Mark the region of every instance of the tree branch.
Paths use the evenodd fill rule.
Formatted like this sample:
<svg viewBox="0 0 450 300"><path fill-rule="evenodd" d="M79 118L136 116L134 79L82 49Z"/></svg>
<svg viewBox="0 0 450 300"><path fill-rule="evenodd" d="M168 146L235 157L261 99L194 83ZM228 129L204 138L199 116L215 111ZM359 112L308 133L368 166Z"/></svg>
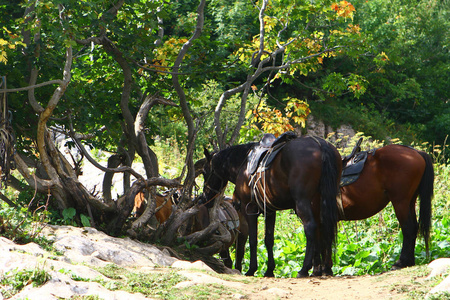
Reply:
<svg viewBox="0 0 450 300"><path fill-rule="evenodd" d="M179 79L177 74L172 74L172 81L175 89L180 100L180 104L184 118L185 119L188 131L188 141L186 157L186 163L188 171L184 186L192 188L193 183L195 179L195 175L193 157L193 153L196 137L196 131L186 98L186 96L180 84ZM206 0L200 0L197 10L197 18L196 29L191 37L182 47L179 52L174 64L174 71L178 72L181 64L187 52L192 45L193 41L201 35L204 24L204 11ZM183 199L186 194L191 194L184 189L182 197ZM179 177L183 177L185 171L184 167L182 173Z"/></svg>
<svg viewBox="0 0 450 300"><path fill-rule="evenodd" d="M13 92L19 92L37 88L53 84L57 84L59 85L63 84L63 81L58 79L57 80L53 80L37 84L35 84L20 88L16 88L0 89L0 92L8 92L6 93Z"/></svg>

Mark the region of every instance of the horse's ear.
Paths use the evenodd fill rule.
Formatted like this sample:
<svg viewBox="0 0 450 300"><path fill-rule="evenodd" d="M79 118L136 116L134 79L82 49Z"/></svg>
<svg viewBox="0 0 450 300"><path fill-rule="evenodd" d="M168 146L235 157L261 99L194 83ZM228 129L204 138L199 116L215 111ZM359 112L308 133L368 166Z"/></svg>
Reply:
<svg viewBox="0 0 450 300"><path fill-rule="evenodd" d="M206 148L205 146L204 148L204 154L208 162L209 161L211 160L211 155L207 149Z"/></svg>

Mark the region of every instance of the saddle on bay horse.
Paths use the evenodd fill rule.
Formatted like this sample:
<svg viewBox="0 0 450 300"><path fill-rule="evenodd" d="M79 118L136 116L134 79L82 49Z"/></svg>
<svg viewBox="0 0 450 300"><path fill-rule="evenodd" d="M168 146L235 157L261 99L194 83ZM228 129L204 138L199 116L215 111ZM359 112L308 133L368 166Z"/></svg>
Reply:
<svg viewBox="0 0 450 300"><path fill-rule="evenodd" d="M363 138L361 137L356 144L350 155L345 156L342 160L343 164L343 168L341 176L340 186L342 187L350 184L356 181L359 177L364 168L365 163L367 159L369 153L373 155L377 149L373 149L368 151L361 151L360 145Z"/></svg>

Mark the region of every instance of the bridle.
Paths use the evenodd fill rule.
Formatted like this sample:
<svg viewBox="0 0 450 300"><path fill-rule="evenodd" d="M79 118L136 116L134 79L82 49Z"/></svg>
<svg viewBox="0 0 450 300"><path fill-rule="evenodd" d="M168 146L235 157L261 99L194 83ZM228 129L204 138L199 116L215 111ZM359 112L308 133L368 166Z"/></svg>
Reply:
<svg viewBox="0 0 450 300"><path fill-rule="evenodd" d="M209 175L205 180L205 184L203 192L204 196L206 193L204 192L214 192L216 194L213 197L204 203L205 205L210 202L217 198L219 195L223 194L224 191L226 187L226 183L229 181L225 179L222 176L215 172L213 168L211 166L211 171ZM216 176L220 181L220 186L224 186L218 190L212 187L207 183L211 180L212 176ZM205 190L205 189L209 189L206 191Z"/></svg>

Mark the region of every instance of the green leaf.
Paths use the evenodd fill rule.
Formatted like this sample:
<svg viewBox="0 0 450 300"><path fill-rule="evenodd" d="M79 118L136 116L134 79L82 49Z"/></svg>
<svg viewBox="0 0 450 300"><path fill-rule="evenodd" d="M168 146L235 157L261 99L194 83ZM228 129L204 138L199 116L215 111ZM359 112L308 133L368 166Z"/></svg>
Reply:
<svg viewBox="0 0 450 300"><path fill-rule="evenodd" d="M76 215L76 211L75 208L71 207L63 210L62 214L65 221L71 221L74 217Z"/></svg>
<svg viewBox="0 0 450 300"><path fill-rule="evenodd" d="M91 227L90 218L87 216L83 214L80 215L81 222L84 227Z"/></svg>

